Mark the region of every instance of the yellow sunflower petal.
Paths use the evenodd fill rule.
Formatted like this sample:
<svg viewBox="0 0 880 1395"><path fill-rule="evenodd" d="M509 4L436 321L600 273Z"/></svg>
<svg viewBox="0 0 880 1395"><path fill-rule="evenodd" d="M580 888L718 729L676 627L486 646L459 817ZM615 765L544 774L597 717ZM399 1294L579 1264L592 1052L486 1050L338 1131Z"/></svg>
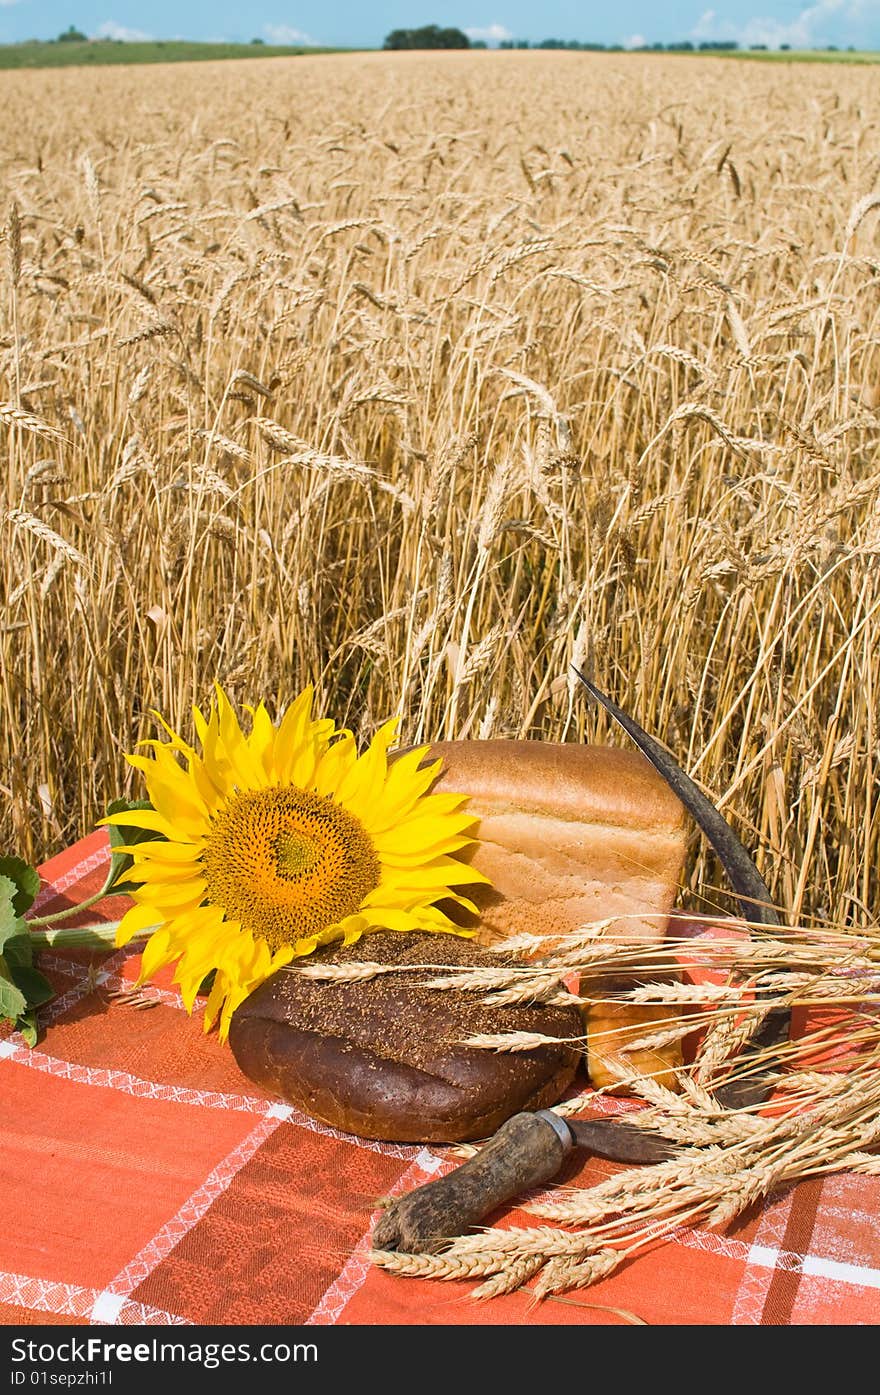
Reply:
<svg viewBox="0 0 880 1395"><path fill-rule="evenodd" d="M135 904L124 913L117 928L115 940L117 947L121 947L127 944L134 935L156 926L165 919L154 906Z"/></svg>
<svg viewBox="0 0 880 1395"><path fill-rule="evenodd" d="M156 811L167 819L177 828L202 830L207 824L209 811L194 784L178 766L173 771L161 769L157 760L131 755L127 757L129 764L143 772L150 801Z"/></svg>
<svg viewBox="0 0 880 1395"><path fill-rule="evenodd" d="M217 964L225 961L228 953L234 946L241 933L237 924L223 921L221 913L214 907L202 907L190 916L188 933L184 939L179 932L174 938L174 949L180 957L175 979L181 986L185 1003L190 1011L200 985Z"/></svg>
<svg viewBox="0 0 880 1395"><path fill-rule="evenodd" d="M140 904L153 906L158 910L157 920L167 920L172 915L178 915L198 906L203 902L207 885L203 880L195 882L188 880L182 884L160 881L154 884L143 883L133 895Z"/></svg>
<svg viewBox="0 0 880 1395"><path fill-rule="evenodd" d="M194 727L196 731L197 738L204 749L205 736L208 723L198 706L194 705L191 709Z"/></svg>
<svg viewBox="0 0 880 1395"><path fill-rule="evenodd" d="M179 887L188 885L197 879L198 874L193 865L177 865L153 862L141 857L135 859L134 864L124 873L126 881L145 884L152 884L158 887Z"/></svg>
<svg viewBox="0 0 880 1395"><path fill-rule="evenodd" d="M363 803L373 795L375 790L383 786L387 773L387 751L395 735L399 724L398 719L394 719L380 728L367 751L352 764L339 781L334 791L335 801L356 814Z"/></svg>
<svg viewBox="0 0 880 1395"><path fill-rule="evenodd" d="M171 867L197 866L204 844L204 838L199 840L185 843L167 840L148 840L131 846L130 853L138 862L158 861Z"/></svg>
<svg viewBox="0 0 880 1395"><path fill-rule="evenodd" d="M235 713L219 683L216 687L217 704L220 732L220 740L226 759L240 789L260 788L268 784L266 773L257 753L252 750L242 730Z"/></svg>
<svg viewBox="0 0 880 1395"><path fill-rule="evenodd" d="M444 839L456 834L473 833L478 822L474 816L466 811L457 811L439 817L429 812L426 816L402 818L394 829L380 832L371 830L376 846L392 846L397 849L429 847L438 837Z"/></svg>
<svg viewBox="0 0 880 1395"><path fill-rule="evenodd" d="M157 833L166 838L173 839L180 839L181 835L179 828L170 820L152 810L125 810L108 816L98 821L97 826L129 827Z"/></svg>
<svg viewBox="0 0 880 1395"><path fill-rule="evenodd" d="M354 738L350 732L343 732L339 740L335 741L325 752L319 760L313 781L313 787L319 795L327 796L334 795L340 783L354 765L357 758Z"/></svg>
<svg viewBox="0 0 880 1395"><path fill-rule="evenodd" d="M395 890L406 891L415 891L468 884L486 884L489 880L484 873L474 867L451 858L441 857L421 867L394 870L393 878L388 878ZM375 898L381 895L383 889L381 886L368 895L367 903L376 904Z"/></svg>
<svg viewBox="0 0 880 1395"><path fill-rule="evenodd" d="M274 781L280 784L293 783L293 767L299 755L307 734L312 726L311 713L313 690L309 684L298 696L289 707L278 727L272 750L272 761L271 774Z"/></svg>
<svg viewBox="0 0 880 1395"><path fill-rule="evenodd" d="M402 870L423 865L425 861L442 856L451 856L473 846L473 838L455 838L422 850L398 854L382 848L380 856L384 867Z"/></svg>
<svg viewBox="0 0 880 1395"><path fill-rule="evenodd" d="M376 915L377 923L372 929L386 929L398 932L409 932L416 931L449 933L464 937L473 937L476 932L474 928L460 927L440 913L431 917L424 908L410 911L386 909Z"/></svg>
<svg viewBox="0 0 880 1395"><path fill-rule="evenodd" d="M146 981L153 977L157 970L173 960L174 956L171 934L164 928L152 935L144 948L142 955L139 982Z"/></svg>

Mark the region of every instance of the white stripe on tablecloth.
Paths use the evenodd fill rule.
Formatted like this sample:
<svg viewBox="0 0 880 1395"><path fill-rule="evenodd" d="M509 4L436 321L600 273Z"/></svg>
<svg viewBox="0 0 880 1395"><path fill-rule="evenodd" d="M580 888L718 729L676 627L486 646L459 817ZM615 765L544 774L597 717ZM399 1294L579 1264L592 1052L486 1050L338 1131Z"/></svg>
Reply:
<svg viewBox="0 0 880 1395"><path fill-rule="evenodd" d="M109 845L103 845L43 888L36 897L32 908L36 913L52 900L83 879L91 872L110 862L110 852Z"/></svg>
<svg viewBox="0 0 880 1395"><path fill-rule="evenodd" d="M15 1035L0 1040L0 1059L9 1059L17 1064L86 1086L114 1089L137 1098L146 1098L204 1108L217 1108L256 1114L285 1121L313 1133L352 1144L365 1150L409 1161L418 1153L418 1145L402 1145L360 1138L329 1126L280 1101L155 1082L123 1071L79 1065L28 1047Z"/></svg>
<svg viewBox="0 0 880 1395"><path fill-rule="evenodd" d="M109 959L105 964L99 985L113 994L123 990L138 994L140 998L184 1010L184 1004L180 992L174 989L163 989L148 983L136 988L133 981L125 977L123 970L127 960L141 954L141 945L137 943L128 945L111 957L117 968L108 972ZM40 962L42 967L82 982L88 979L89 969L81 963L56 955L42 954Z"/></svg>
<svg viewBox="0 0 880 1395"><path fill-rule="evenodd" d="M417 1152L415 1148L356 1139L325 1127L302 1115L291 1106L276 1102L265 1102L265 1117L215 1168L178 1211L108 1285L98 1297L101 1313L113 1313L115 1297L130 1295L176 1247L185 1236L202 1218L211 1206L227 1189L235 1177L281 1124L303 1121L312 1131L333 1136L387 1156L410 1157ZM442 1165L427 1149L421 1149L411 1167L399 1181L396 1187L405 1187L412 1174L419 1172L424 1176ZM366 1276L366 1271L350 1291L355 1292ZM353 1254L342 1272L349 1267L356 1258ZM93 1321L109 1321L113 1319L93 1317ZM124 1314L118 1321L126 1321Z"/></svg>
<svg viewBox="0 0 880 1395"><path fill-rule="evenodd" d="M85 1066L53 1057L8 1038L0 1043L0 1056L31 1069L79 1084L100 1088L109 1088L135 1097L207 1108L217 1108L266 1116L272 1108L271 1102L261 1098L159 1083L117 1070Z"/></svg>
<svg viewBox="0 0 880 1395"><path fill-rule="evenodd" d="M276 1114L262 1119L248 1135L222 1160L184 1203L178 1211L111 1281L103 1292L102 1298L106 1306L109 1301L104 1295L129 1296L176 1247L185 1236L202 1218L211 1206L227 1189L235 1176L250 1160L262 1145L284 1121Z"/></svg>
<svg viewBox="0 0 880 1395"><path fill-rule="evenodd" d="M746 1262L731 1314L731 1325L761 1325L774 1270L782 1253L781 1247L795 1195L793 1190L779 1199L765 1200L754 1242L747 1247Z"/></svg>
<svg viewBox="0 0 880 1395"><path fill-rule="evenodd" d="M880 1288L880 1269L843 1262L810 1254L805 1256L794 1255L784 1251L780 1252L755 1244L749 1251L750 1262L772 1268L781 1267L799 1271L802 1275L818 1277L865 1288Z"/></svg>
<svg viewBox="0 0 880 1395"><path fill-rule="evenodd" d="M0 1301L10 1306L62 1316L91 1317L92 1321L107 1321L106 1317L95 1317L95 1311L101 1304L102 1295L97 1289L10 1272L0 1271ZM161 1309L132 1302L124 1296L116 1309L115 1321L128 1324L191 1325L188 1320Z"/></svg>
<svg viewBox="0 0 880 1395"><path fill-rule="evenodd" d="M107 958L99 971L93 972L92 966L84 964L81 978L72 987L59 997L54 999L44 1008L40 1010L40 1026L47 1026L61 1018L68 1011L97 987L106 985L114 979L126 956L124 951L118 950Z"/></svg>
<svg viewBox="0 0 880 1395"><path fill-rule="evenodd" d="M371 1217L369 1228L357 1244L337 1277L322 1296L312 1313L306 1320L305 1325L333 1325L356 1292L362 1287L373 1267L368 1257L373 1225L381 1212L377 1211ZM397 1196L413 1188L441 1169L444 1162L427 1148L422 1148L410 1167L397 1180L388 1192L388 1196Z"/></svg>

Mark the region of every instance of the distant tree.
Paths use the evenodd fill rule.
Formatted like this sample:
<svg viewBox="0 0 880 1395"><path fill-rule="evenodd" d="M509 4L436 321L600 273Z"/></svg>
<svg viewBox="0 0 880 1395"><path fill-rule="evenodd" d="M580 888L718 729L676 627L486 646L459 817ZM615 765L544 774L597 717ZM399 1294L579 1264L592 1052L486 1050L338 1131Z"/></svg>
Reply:
<svg viewBox="0 0 880 1395"><path fill-rule="evenodd" d="M790 51L792 46L788 43L783 43L779 45L781 51Z"/></svg>
<svg viewBox="0 0 880 1395"><path fill-rule="evenodd" d="M250 40L251 45L265 45L265 40L260 37L255 37Z"/></svg>
<svg viewBox="0 0 880 1395"><path fill-rule="evenodd" d="M58 37L58 42L87 42L87 36L72 25L70 25L67 31L62 32Z"/></svg>
<svg viewBox="0 0 880 1395"><path fill-rule="evenodd" d="M470 40L470 46L472 49L485 50L489 47L485 40Z"/></svg>
<svg viewBox="0 0 880 1395"><path fill-rule="evenodd" d="M507 50L516 49L527 49L533 47L539 50L552 51L559 50L601 52L608 51L603 43L587 41L572 40L564 40L550 37L532 45L528 40L504 40L500 42L499 48ZM654 44L654 48L663 49L663 44Z"/></svg>
<svg viewBox="0 0 880 1395"><path fill-rule="evenodd" d="M762 43L758 43L750 45L750 51L767 51L767 45Z"/></svg>
<svg viewBox="0 0 880 1395"><path fill-rule="evenodd" d="M450 27L442 28L435 23L415 29L395 29L386 36L383 46L384 50L429 49L469 49L470 42L466 34L458 28Z"/></svg>

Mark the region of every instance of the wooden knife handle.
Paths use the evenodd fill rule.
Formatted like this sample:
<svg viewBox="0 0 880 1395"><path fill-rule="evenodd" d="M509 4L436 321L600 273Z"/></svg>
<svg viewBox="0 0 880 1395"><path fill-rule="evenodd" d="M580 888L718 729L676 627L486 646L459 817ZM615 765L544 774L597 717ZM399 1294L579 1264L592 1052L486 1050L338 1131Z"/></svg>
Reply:
<svg viewBox="0 0 880 1395"><path fill-rule="evenodd" d="M446 1242L465 1233L492 1211L514 1197L555 1177L574 1144L572 1134L564 1120L547 1110L535 1113L518 1113L506 1121L478 1154L444 1177L424 1185L393 1202L374 1227L372 1240L375 1249L410 1253L430 1253L441 1249Z"/></svg>

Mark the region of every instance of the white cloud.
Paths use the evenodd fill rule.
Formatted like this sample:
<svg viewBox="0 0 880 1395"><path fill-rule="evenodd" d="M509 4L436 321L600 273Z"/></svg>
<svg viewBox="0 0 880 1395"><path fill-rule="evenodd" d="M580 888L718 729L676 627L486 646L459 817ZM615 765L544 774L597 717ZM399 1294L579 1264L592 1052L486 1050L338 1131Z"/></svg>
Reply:
<svg viewBox="0 0 880 1395"><path fill-rule="evenodd" d="M464 32L471 41L482 41L492 44L513 40L513 34L505 25L494 23L487 26L474 26L466 28Z"/></svg>
<svg viewBox="0 0 880 1395"><path fill-rule="evenodd" d="M268 38L270 44L286 46L313 46L316 41L302 31L292 26L282 24L276 25L268 24L264 26L264 31Z"/></svg>
<svg viewBox="0 0 880 1395"><path fill-rule="evenodd" d="M143 31L122 25L111 19L99 25L92 37L127 42L140 42L149 41L154 37Z"/></svg>
<svg viewBox="0 0 880 1395"><path fill-rule="evenodd" d="M880 16L880 0L817 0L813 4L803 7L795 19L787 22L770 17L755 16L741 25L718 18L717 11L709 9L703 13L689 36L696 40L737 40L741 45L764 44L771 48L786 44L794 48L807 48L836 40L838 43L850 41L845 26Z"/></svg>
<svg viewBox="0 0 880 1395"><path fill-rule="evenodd" d="M632 50L640 49L646 47L647 39L641 34L637 33L627 37L623 41L623 47Z"/></svg>

